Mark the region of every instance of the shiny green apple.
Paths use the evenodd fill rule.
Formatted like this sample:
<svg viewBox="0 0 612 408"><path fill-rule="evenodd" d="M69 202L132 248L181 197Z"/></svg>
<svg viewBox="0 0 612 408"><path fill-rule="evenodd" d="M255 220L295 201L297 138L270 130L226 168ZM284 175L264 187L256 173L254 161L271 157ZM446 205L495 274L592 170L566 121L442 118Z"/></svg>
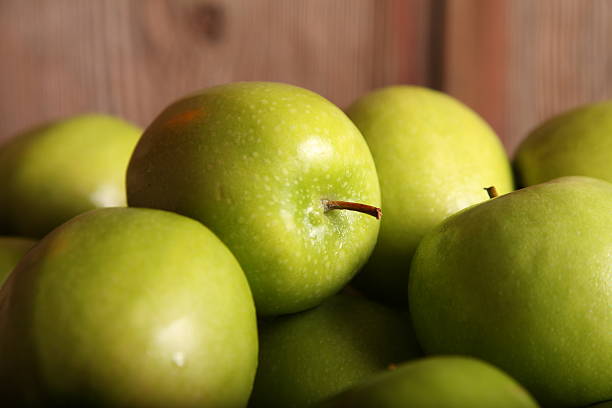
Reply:
<svg viewBox="0 0 612 408"><path fill-rule="evenodd" d="M403 364L392 370L378 374L321 404L319 408L471 408L537 408L537 404L529 394L516 381L500 370L482 361L462 356L438 356L420 359Z"/></svg>
<svg viewBox="0 0 612 408"><path fill-rule="evenodd" d="M599 178L612 183L612 101L608 101L586 105L559 115L545 122L530 133L518 148L514 162L521 183L526 186L541 183L558 177L578 175Z"/></svg>
<svg viewBox="0 0 612 408"><path fill-rule="evenodd" d="M311 406L385 369L389 366L421 355L409 323L395 311L356 295L340 294L327 300L317 308L294 315L283 316L261 324L259 365L249 407L256 408L282 407L287 408Z"/></svg>
<svg viewBox="0 0 612 408"><path fill-rule="evenodd" d="M236 256L247 275L259 315L272 315L296 312L313 307L341 289L365 262L374 247L379 227L378 220L361 212L331 209L328 201L345 201L379 207L380 195L375 166L367 146L358 130L342 111L321 96L304 89L280 83L244 82L214 87L180 100L164 110L146 130L134 152L127 172L127 192L129 205L169 210L197 219L217 234Z"/></svg>
<svg viewBox="0 0 612 408"><path fill-rule="evenodd" d="M76 215L94 208L125 205L125 174L129 158L140 135L141 130L117 118L104 115L88 114L57 121L31 130L12 139L0 147L0 230L7 234L40 238L57 226Z"/></svg>
<svg viewBox="0 0 612 408"><path fill-rule="evenodd" d="M426 352L438 354L466 354L481 358L503 369L521 383L545 406L562 407L582 406L612 398L612 183L585 177L566 177L519 190L474 206L449 218L423 239L413 260L409 282L410 308L417 337Z"/></svg>
<svg viewBox="0 0 612 408"><path fill-rule="evenodd" d="M3 407L33 406L150 408L159 407L244 407L250 394L257 362L257 332L254 305L246 279L237 261L220 240L198 222L176 214L151 209L114 208L94 210L76 217L51 232L23 258L0 291L0 391Z"/></svg>
<svg viewBox="0 0 612 408"><path fill-rule="evenodd" d="M35 243L35 241L25 238L9 237L0 236L0 287L1 287L9 274L21 258Z"/></svg>
<svg viewBox="0 0 612 408"><path fill-rule="evenodd" d="M425 234L448 216L470 205L486 200L488 196L482 188L495 185L502 194L514 189L510 165L502 146L492 129L475 113L456 99L437 91L415 86L394 86L375 91L362 97L346 111L364 136L372 152L379 176L384 214L377 246L365 267L356 278L355 285L368 294L381 300L396 303L406 303L406 287L410 262L420 240Z"/></svg>

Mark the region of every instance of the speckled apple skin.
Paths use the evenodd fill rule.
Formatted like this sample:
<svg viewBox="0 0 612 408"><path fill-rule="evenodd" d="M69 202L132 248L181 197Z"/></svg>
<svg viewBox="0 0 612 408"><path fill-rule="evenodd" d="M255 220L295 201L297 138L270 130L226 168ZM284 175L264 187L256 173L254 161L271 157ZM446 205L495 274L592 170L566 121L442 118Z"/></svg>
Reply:
<svg viewBox="0 0 612 408"><path fill-rule="evenodd" d="M84 114L43 125L19 135L0 147L0 233L38 238L43 236L59 225L76 215L95 208L126 205L125 188L125 173L130 156L142 132L139 128L118 118L97 114Z"/></svg>
<svg viewBox="0 0 612 408"><path fill-rule="evenodd" d="M322 199L351 201L380 206L380 192L373 160L366 144L358 130L340 109L313 92L286 84L247 82L218 86L180 100L163 111L147 129L136 148L128 168L127 189L129 205L165 209L192 217L202 222L217 234L236 256L248 278L259 315L271 315L295 312L310 308L336 292L348 282L369 256L377 238L379 221L369 215L343 210L324 211Z"/></svg>
<svg viewBox="0 0 612 408"><path fill-rule="evenodd" d="M182 407L244 407L250 393L257 363L257 334L255 309L246 279L237 261L217 237L195 220L175 214L152 209L115 208L94 210L74 218L48 235L23 258L0 292L0 391L3 407L116 407L127 408Z"/></svg>
<svg viewBox="0 0 612 408"><path fill-rule="evenodd" d="M375 91L360 98L346 112L361 131L371 150L378 172L382 195L383 217L377 245L370 259L355 281L355 285L368 294L381 300L398 304L406 304L406 288L410 262L421 238L430 230L450 215L468 206L489 199L484 187L495 185L501 195L513 190L513 180L509 161L499 140L490 127L474 112L457 100L440 92L416 86L394 86Z"/></svg>
<svg viewBox="0 0 612 408"><path fill-rule="evenodd" d="M385 370L392 364L397 364L422 355L411 327L406 319L396 311L357 295L340 294L329 298L318 307L298 314L283 316L260 323L260 347L259 364L249 408L264 408L275 407L298 408L309 407Z"/></svg>
<svg viewBox="0 0 612 408"><path fill-rule="evenodd" d="M379 373L361 383L321 404L317 408L450 408L537 408L538 404L514 379L495 367L480 360L462 356L436 356L419 359L399 365L393 370Z"/></svg>
<svg viewBox="0 0 612 408"><path fill-rule="evenodd" d="M527 186L544 182L556 178L566 176L588 176L612 182L612 101L586 105L551 118L536 128L526 137L517 150L514 162L521 184Z"/></svg>
<svg viewBox="0 0 612 408"><path fill-rule="evenodd" d="M9 274L21 258L36 242L36 241L28 239L15 237L0 237L0 287L2 286Z"/></svg>
<svg viewBox="0 0 612 408"><path fill-rule="evenodd" d="M581 177L567 177L519 190L472 207L449 218L423 239L413 260L409 283L410 309L419 342L427 353L466 354L481 358L501 368L522 383L544 406L559 407L583 406L612 398L612 184L596 179Z"/></svg>

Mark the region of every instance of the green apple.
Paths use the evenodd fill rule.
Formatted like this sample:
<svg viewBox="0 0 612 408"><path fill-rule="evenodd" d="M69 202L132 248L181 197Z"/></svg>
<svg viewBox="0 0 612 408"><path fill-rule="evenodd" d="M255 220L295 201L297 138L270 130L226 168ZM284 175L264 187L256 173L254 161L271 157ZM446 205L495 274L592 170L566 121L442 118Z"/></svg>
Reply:
<svg viewBox="0 0 612 408"><path fill-rule="evenodd" d="M384 214L377 246L367 264L357 277L355 285L371 296L394 303L405 304L407 282L410 262L420 240L426 233L450 215L470 205L486 200L487 195L483 188L494 185L503 193L511 191L513 186L510 164L497 137L491 129L477 114L455 99L437 91L415 86L394 86L375 91L362 97L349 108L347 113L361 131L371 150L379 176Z"/></svg>
<svg viewBox="0 0 612 408"><path fill-rule="evenodd" d="M612 408L612 400L610 401L604 402L593 405L591 405L587 408Z"/></svg>
<svg viewBox="0 0 612 408"><path fill-rule="evenodd" d="M246 279L236 259L215 235L196 221L176 214L150 209L110 208L94 210L76 217L51 232L23 258L0 291L0 395L5 406L119 407L123 408L152 407L244 407L250 394L257 364L257 334L255 309Z"/></svg>
<svg viewBox="0 0 612 408"><path fill-rule="evenodd" d="M1 287L9 274L22 257L35 243L35 241L29 239L13 237L6 237L0 236L0 287Z"/></svg>
<svg viewBox="0 0 612 408"><path fill-rule="evenodd" d="M88 114L54 122L34 129L16 137L0 147L0 228L9 234L32 237L41 237L57 226L76 215L94 208L125 205L125 173L130 156L141 133L139 129L117 118L103 115Z"/></svg>
<svg viewBox="0 0 612 408"><path fill-rule="evenodd" d="M503 369L525 386L544 406L565 407L580 406L612 398L612 183L586 177L566 177L530 187L479 204L450 217L423 239L413 260L409 282L410 308L417 336L427 353L466 354L481 358Z"/></svg>
<svg viewBox="0 0 612 408"><path fill-rule="evenodd" d="M306 407L311 406L385 369L389 366L421 355L409 323L400 317L399 313L356 295L340 294L327 300L317 308L294 315L280 317L261 324L259 365L249 406L253 408L284 407Z"/></svg>
<svg viewBox="0 0 612 408"><path fill-rule="evenodd" d="M365 262L374 247L379 227L378 219L359 212L333 209L336 201L352 203L352 208L375 213L380 201L378 180L371 154L359 131L341 110L320 96L305 89L278 83L246 82L214 87L178 101L164 110L146 130L136 148L128 168L127 191L129 205L165 209L195 218L211 229L235 254L246 274L253 293L258 315L272 315L296 312L313 307L341 289Z"/></svg>
<svg viewBox="0 0 612 408"><path fill-rule="evenodd" d="M541 183L559 177L577 175L598 178L612 182L612 100L588 105L578 108L557 116L547 121L531 132L518 148L514 162L520 181L525 186Z"/></svg>
<svg viewBox="0 0 612 408"><path fill-rule="evenodd" d="M459 356L440 356L424 358L403 364L392 370L378 374L321 404L321 408L442 408L537 408L537 404L529 394L513 379L495 367L476 359Z"/></svg>

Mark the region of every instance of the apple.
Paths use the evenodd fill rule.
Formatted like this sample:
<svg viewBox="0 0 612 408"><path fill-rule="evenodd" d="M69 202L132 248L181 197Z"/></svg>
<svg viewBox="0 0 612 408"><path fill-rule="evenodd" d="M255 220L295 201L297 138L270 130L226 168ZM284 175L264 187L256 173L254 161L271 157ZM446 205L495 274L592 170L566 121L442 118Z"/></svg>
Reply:
<svg viewBox="0 0 612 408"><path fill-rule="evenodd" d="M375 166L367 146L358 130L342 111L321 96L307 90L286 84L258 82L245 82L217 86L179 100L164 110L145 131L132 156L127 172L127 193L130 206L157 208L172 211L194 218L210 228L232 251L242 266L252 290L258 314L273 315L297 312L313 307L340 290L366 261L375 244L379 228L380 194Z"/></svg>
<svg viewBox="0 0 612 408"><path fill-rule="evenodd" d="M545 406L564 407L582 406L612 398L612 183L585 177L566 177L530 187L498 197L465 210L447 219L423 239L413 260L409 282L410 308L417 337L427 354L464 354L483 359L501 368L519 381Z"/></svg>
<svg viewBox="0 0 612 408"><path fill-rule="evenodd" d="M406 289L410 262L419 242L424 235L448 216L466 207L488 199L483 187L495 185L502 194L514 189L509 161L495 133L478 115L454 98L430 89L414 86L393 86L374 91L360 98L346 112L363 134L372 152L379 176L384 214L377 245L371 257L353 283L367 294L383 301L398 304L406 304Z"/></svg>
<svg viewBox="0 0 612 408"><path fill-rule="evenodd" d="M298 314L278 317L260 324L260 348L259 365L249 406L253 408L286 407L304 407L311 406L385 369L389 366L421 355L409 323L397 312L359 296L342 294L327 300L317 308Z"/></svg>
<svg viewBox="0 0 612 408"><path fill-rule="evenodd" d="M427 408L538 408L537 404L533 399L516 381L500 370L480 360L461 356L437 356L415 360L398 366L392 370L378 374L319 405L320 408L403 408L410 407Z"/></svg>
<svg viewBox="0 0 612 408"><path fill-rule="evenodd" d="M6 237L0 236L0 288L21 257L35 244L35 241L29 239L14 237Z"/></svg>
<svg viewBox="0 0 612 408"><path fill-rule="evenodd" d="M529 134L519 147L515 156L514 164L522 184L527 186L544 182L559 177L577 175L593 177L612 182L612 101L606 101L587 105L559 115L543 123Z"/></svg>
<svg viewBox="0 0 612 408"><path fill-rule="evenodd" d="M152 209L110 208L94 210L76 217L54 230L25 255L0 291L0 391L3 406L85 406L130 408L177 407L244 407L250 393L257 363L257 332L254 305L245 276L235 258L216 236L198 222L179 215Z"/></svg>
<svg viewBox="0 0 612 408"><path fill-rule="evenodd" d="M0 228L7 234L40 238L57 226L76 215L94 208L125 205L125 174L129 158L141 133L140 129L117 118L105 115L87 114L53 122L33 129L8 141L0 147Z"/></svg>

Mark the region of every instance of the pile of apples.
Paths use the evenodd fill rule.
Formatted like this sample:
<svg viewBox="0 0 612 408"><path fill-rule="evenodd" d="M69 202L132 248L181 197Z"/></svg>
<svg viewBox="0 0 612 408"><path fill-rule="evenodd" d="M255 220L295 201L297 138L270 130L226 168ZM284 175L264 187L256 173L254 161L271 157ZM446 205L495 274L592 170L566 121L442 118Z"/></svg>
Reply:
<svg viewBox="0 0 612 408"><path fill-rule="evenodd" d="M564 114L541 125L520 145L512 167L496 135L476 113L446 94L415 86L393 86L364 95L345 112L312 91L280 83L248 82L217 86L186 97L170 105L143 131L117 118L89 114L47 124L15 137L0 147L0 311L0 407L226 407L490 408L495 407L612 407L612 118L612 102L595 103Z"/></svg>

